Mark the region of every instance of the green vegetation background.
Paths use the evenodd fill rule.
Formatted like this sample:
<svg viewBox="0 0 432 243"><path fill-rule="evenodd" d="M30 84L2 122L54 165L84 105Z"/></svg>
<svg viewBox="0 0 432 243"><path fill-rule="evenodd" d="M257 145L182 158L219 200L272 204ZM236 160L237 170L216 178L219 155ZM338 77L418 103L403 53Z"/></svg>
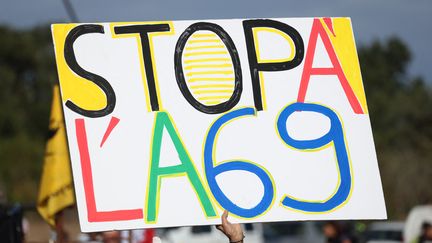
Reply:
<svg viewBox="0 0 432 243"><path fill-rule="evenodd" d="M407 72L412 56L408 47L399 38L391 38L384 41L375 41L358 49L364 83L376 146L388 212L391 219L403 219L411 208L418 204L432 203L432 98L430 86L420 77L410 77ZM10 202L32 203L36 201L48 128L52 86L57 80L53 49L49 27L45 26L27 30L16 30L0 26L0 189L5 191Z"/></svg>

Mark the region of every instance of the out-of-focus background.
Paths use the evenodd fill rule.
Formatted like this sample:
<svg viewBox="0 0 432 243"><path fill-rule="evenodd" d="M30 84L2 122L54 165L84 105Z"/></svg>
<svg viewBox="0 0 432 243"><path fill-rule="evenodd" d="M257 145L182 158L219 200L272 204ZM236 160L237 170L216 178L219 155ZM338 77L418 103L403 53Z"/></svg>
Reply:
<svg viewBox="0 0 432 243"><path fill-rule="evenodd" d="M47 138L53 86L57 81L57 76L50 30L50 23L78 21L83 22L100 22L232 18L346 16L351 17L358 47L358 51L374 136L388 213L390 221L380 222L345 222L338 226L361 240L375 239L401 241L403 229L407 227L407 217L411 210L410 222L414 222L417 233L427 226L424 222L432 223L432 217L427 220L430 208L422 207L413 211L414 206L432 204L432 50L431 45L432 1L428 0L370 0L300 1L278 0L267 1L251 0L184 0L180 1L150 0L109 1L105 0L39 0L35 1L13 0L0 0L0 196L1 214L10 218L23 212L25 237L27 242L48 242L53 232L34 209L37 200ZM256 242L324 242L323 230L328 225L323 222L294 223L281 224L249 225L249 230L259 235ZM194 235L202 236L197 242L208 241L216 234L212 228L201 227L162 230L155 232L163 239L187 237L183 242L193 242ZM78 240L79 231L76 212L73 207L64 212L63 221L70 240ZM0 222L0 236L5 233Z"/></svg>

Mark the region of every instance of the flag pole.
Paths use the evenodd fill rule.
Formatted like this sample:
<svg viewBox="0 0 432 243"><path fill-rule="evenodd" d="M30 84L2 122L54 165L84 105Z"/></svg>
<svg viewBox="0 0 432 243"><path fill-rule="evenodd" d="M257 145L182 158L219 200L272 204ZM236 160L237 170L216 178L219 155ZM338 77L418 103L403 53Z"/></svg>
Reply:
<svg viewBox="0 0 432 243"><path fill-rule="evenodd" d="M72 5L69 0L63 0L63 4L67 13L68 16L71 22L79 22L77 15Z"/></svg>
<svg viewBox="0 0 432 243"><path fill-rule="evenodd" d="M56 239L56 243L64 243L66 242L64 226L64 210L65 209L61 210L55 215L55 227Z"/></svg>

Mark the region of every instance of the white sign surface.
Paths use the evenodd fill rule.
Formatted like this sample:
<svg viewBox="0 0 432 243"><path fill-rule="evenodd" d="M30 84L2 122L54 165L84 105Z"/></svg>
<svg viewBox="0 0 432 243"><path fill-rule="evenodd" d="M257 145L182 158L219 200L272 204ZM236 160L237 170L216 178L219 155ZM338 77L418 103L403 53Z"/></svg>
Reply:
<svg viewBox="0 0 432 243"><path fill-rule="evenodd" d="M371 128L350 19L346 18L290 18L278 19L214 20L87 24L56 24L52 26L80 223L83 231L219 224L222 211L226 209L235 217L234 222L259 222L305 220L354 219L385 219L386 212Z"/></svg>

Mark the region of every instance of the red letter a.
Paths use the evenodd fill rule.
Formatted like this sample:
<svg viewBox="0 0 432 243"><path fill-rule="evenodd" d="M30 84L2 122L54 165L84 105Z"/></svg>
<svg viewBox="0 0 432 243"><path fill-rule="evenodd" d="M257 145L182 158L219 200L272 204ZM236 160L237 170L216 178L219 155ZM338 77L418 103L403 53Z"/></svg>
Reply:
<svg viewBox="0 0 432 243"><path fill-rule="evenodd" d="M309 82L311 75L337 75L338 78L353 110L357 114L362 114L364 113L361 106L350 85L343 71L330 40L329 37L319 19L314 19L314 20L309 40L309 42L306 54L304 67L301 80L297 101L300 102L304 102ZM318 35L320 35L324 45L333 67L327 68L312 68L316 48Z"/></svg>

